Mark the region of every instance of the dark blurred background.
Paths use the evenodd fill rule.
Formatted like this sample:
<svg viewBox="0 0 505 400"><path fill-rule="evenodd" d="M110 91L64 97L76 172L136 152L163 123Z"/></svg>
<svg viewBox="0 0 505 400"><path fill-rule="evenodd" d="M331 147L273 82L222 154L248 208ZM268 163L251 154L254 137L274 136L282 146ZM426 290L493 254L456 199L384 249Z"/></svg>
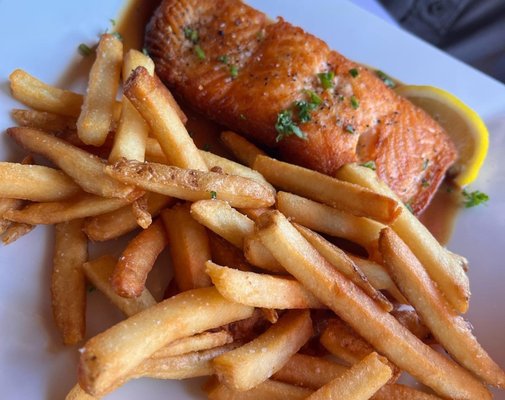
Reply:
<svg viewBox="0 0 505 400"><path fill-rule="evenodd" d="M371 12L378 5L372 5L373 1L381 4L392 19L405 29L487 74L505 83L505 0L369 0L365 1L354 1Z"/></svg>

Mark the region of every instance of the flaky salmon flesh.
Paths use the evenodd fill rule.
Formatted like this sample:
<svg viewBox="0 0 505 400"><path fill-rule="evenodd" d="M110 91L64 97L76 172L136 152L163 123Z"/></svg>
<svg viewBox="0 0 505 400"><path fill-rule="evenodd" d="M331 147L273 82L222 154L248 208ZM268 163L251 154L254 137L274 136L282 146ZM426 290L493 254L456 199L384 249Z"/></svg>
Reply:
<svg viewBox="0 0 505 400"><path fill-rule="evenodd" d="M261 12L237 0L164 0L156 11L146 29L145 46L155 62L157 72L166 85L193 107L209 118L265 146L276 149L282 159L331 175L345 163L373 161L379 175L417 215L427 206L457 155L455 147L441 126L422 110L396 94L373 72L330 49L325 42L280 18L274 22Z"/></svg>

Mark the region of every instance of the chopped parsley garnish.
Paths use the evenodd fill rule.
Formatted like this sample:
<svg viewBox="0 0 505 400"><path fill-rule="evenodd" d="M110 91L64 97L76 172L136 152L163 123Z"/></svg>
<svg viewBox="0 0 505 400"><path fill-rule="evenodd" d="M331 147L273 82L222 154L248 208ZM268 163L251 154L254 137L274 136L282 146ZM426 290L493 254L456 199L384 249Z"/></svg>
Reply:
<svg viewBox="0 0 505 400"><path fill-rule="evenodd" d="M195 45L194 47L194 51L197 56L200 60L205 60L206 56L204 51L203 50L199 45Z"/></svg>
<svg viewBox="0 0 505 400"><path fill-rule="evenodd" d="M378 77L383 81L385 85L391 88L394 88L396 85L394 81L386 74L383 71L377 70L375 72Z"/></svg>
<svg viewBox="0 0 505 400"><path fill-rule="evenodd" d="M317 106L321 104L322 102L322 101L321 97L317 95L314 91L309 90L305 90L305 93L310 97L310 101L311 103L316 105Z"/></svg>
<svg viewBox="0 0 505 400"><path fill-rule="evenodd" d="M414 213L412 207L410 203L404 203L405 206L409 211L410 212L413 214Z"/></svg>
<svg viewBox="0 0 505 400"><path fill-rule="evenodd" d="M308 102L304 100L299 100L294 103L296 108L298 109L298 113L299 119L302 122L309 122L311 119L311 111L315 109L318 105L318 104L310 102Z"/></svg>
<svg viewBox="0 0 505 400"><path fill-rule="evenodd" d="M218 61L224 64L228 64L228 56L226 55L222 55L217 58Z"/></svg>
<svg viewBox="0 0 505 400"><path fill-rule="evenodd" d="M372 160L373 161L368 161L364 163L360 164L362 166L370 169L374 171L376 170L376 165L374 161Z"/></svg>
<svg viewBox="0 0 505 400"><path fill-rule="evenodd" d="M429 181L424 178L423 177L421 184L422 187L425 188L429 186Z"/></svg>
<svg viewBox="0 0 505 400"><path fill-rule="evenodd" d="M317 75L323 88L325 89L329 89L334 87L334 82L333 80L335 75L333 71L327 71L329 72L319 73Z"/></svg>
<svg viewBox="0 0 505 400"><path fill-rule="evenodd" d="M356 110L357 109L359 108L359 101L355 96L351 96L350 101L352 108Z"/></svg>
<svg viewBox="0 0 505 400"><path fill-rule="evenodd" d="M216 199L217 197L217 192L215 191L210 191L211 200L212 199Z"/></svg>
<svg viewBox="0 0 505 400"><path fill-rule="evenodd" d="M116 20L114 19L109 19L110 22L113 27L116 25Z"/></svg>
<svg viewBox="0 0 505 400"><path fill-rule="evenodd" d="M238 75L238 67L236 65L232 64L229 68L230 68L230 75L232 78L236 78Z"/></svg>
<svg viewBox="0 0 505 400"><path fill-rule="evenodd" d="M351 134L354 134L355 132L354 128L353 126L349 124L349 126L348 124L345 128L345 131Z"/></svg>
<svg viewBox="0 0 505 400"><path fill-rule="evenodd" d="M426 170L429 164L429 159L424 159L423 164L423 170Z"/></svg>
<svg viewBox="0 0 505 400"><path fill-rule="evenodd" d="M276 138L276 142L278 142L289 136L293 134L302 139L307 140L306 134L300 129L292 118L293 116L291 110L283 110L278 114L276 123L275 128L278 133Z"/></svg>
<svg viewBox="0 0 505 400"><path fill-rule="evenodd" d="M463 189L462 194L464 198L463 205L464 203L465 208L469 208L477 206L485 203L489 200L489 196L486 194L478 190L470 192L464 190Z"/></svg>
<svg viewBox="0 0 505 400"><path fill-rule="evenodd" d="M82 55L80 56L86 57L90 55L95 51L84 43L81 43L78 47L78 52Z"/></svg>
<svg viewBox="0 0 505 400"><path fill-rule="evenodd" d="M190 40L193 44L197 44L199 40L199 35L197 30L187 27L185 27L183 31L184 31L184 35L186 39Z"/></svg>
<svg viewBox="0 0 505 400"><path fill-rule="evenodd" d="M349 74L354 78L356 78L359 74L359 70L357 68L353 68L349 70Z"/></svg>
<svg viewBox="0 0 505 400"><path fill-rule="evenodd" d="M149 56L149 54L147 48L143 47L142 49L142 53L147 56Z"/></svg>
<svg viewBox="0 0 505 400"><path fill-rule="evenodd" d="M123 41L123 37L122 36L119 32L115 31L110 34L115 37L117 39L121 41Z"/></svg>

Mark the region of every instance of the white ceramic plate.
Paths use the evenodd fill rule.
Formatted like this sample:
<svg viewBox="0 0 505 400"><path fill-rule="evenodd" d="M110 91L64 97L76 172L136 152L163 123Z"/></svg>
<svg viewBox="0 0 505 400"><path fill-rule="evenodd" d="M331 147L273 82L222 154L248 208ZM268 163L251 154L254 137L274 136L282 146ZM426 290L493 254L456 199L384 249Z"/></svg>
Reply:
<svg viewBox="0 0 505 400"><path fill-rule="evenodd" d="M489 193L491 200L489 205L461 212L449 248L470 259L470 275L473 295L468 316L480 341L501 366L505 366L505 269L502 264L505 257L505 177L501 170L505 153L505 87L497 82L343 0L292 1L250 0L251 4L274 17L280 15L324 39L334 48L350 58L378 67L405 82L436 85L454 93L478 111L489 125L491 136L490 153L480 177L473 187ZM62 399L75 382L77 353L76 348L64 349L52 324L49 288L52 240L51 229L40 227L14 244L0 249L0 398L5 399ZM19 105L9 97L7 77L16 68L22 68L46 82L58 84L64 73L82 61L75 49L80 42L95 43L97 35L110 25L109 20L117 15L122 6L122 0L40 1L30 0L16 2L0 0L0 131L13 124L9 116L10 109ZM199 382L181 383L142 380L129 383L107 399L131 399L136 398L165 399L199 398ZM98 292L90 295L89 315L93 321L89 329L90 335L121 318L118 312L108 305ZM16 161L21 153L3 134L0 140L0 160ZM76 80L71 87L82 91L83 80ZM505 399L502 391L495 398Z"/></svg>

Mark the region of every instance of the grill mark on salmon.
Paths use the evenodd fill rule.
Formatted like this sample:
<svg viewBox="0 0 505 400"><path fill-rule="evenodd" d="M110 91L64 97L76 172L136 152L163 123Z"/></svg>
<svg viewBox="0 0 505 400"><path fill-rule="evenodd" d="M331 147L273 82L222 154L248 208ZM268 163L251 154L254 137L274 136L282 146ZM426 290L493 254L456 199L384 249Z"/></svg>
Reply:
<svg viewBox="0 0 505 400"><path fill-rule="evenodd" d="M208 117L266 146L277 149L283 159L331 175L344 163L375 161L378 174L417 215L427 206L450 166L456 159L455 147L441 127L423 111L399 96L370 71L330 49L323 41L280 18L274 22L264 14L237 0L164 0L146 28L145 45L156 64L156 71L165 83L196 109ZM277 143L275 125L279 112L291 108L294 101L307 99L307 89L316 92L324 102L312 113L311 121L297 124L307 136L307 141L290 135ZM205 52L205 59L200 59L195 52L195 44L184 35L184 28L196 29L199 34L198 44ZM334 89L323 90L316 74L328 71L335 72ZM359 101L359 108L354 108L351 102L352 95ZM234 78L230 71L232 64L239 74ZM359 75L354 78L348 71L358 69ZM226 55L227 63L218 60Z"/></svg>

